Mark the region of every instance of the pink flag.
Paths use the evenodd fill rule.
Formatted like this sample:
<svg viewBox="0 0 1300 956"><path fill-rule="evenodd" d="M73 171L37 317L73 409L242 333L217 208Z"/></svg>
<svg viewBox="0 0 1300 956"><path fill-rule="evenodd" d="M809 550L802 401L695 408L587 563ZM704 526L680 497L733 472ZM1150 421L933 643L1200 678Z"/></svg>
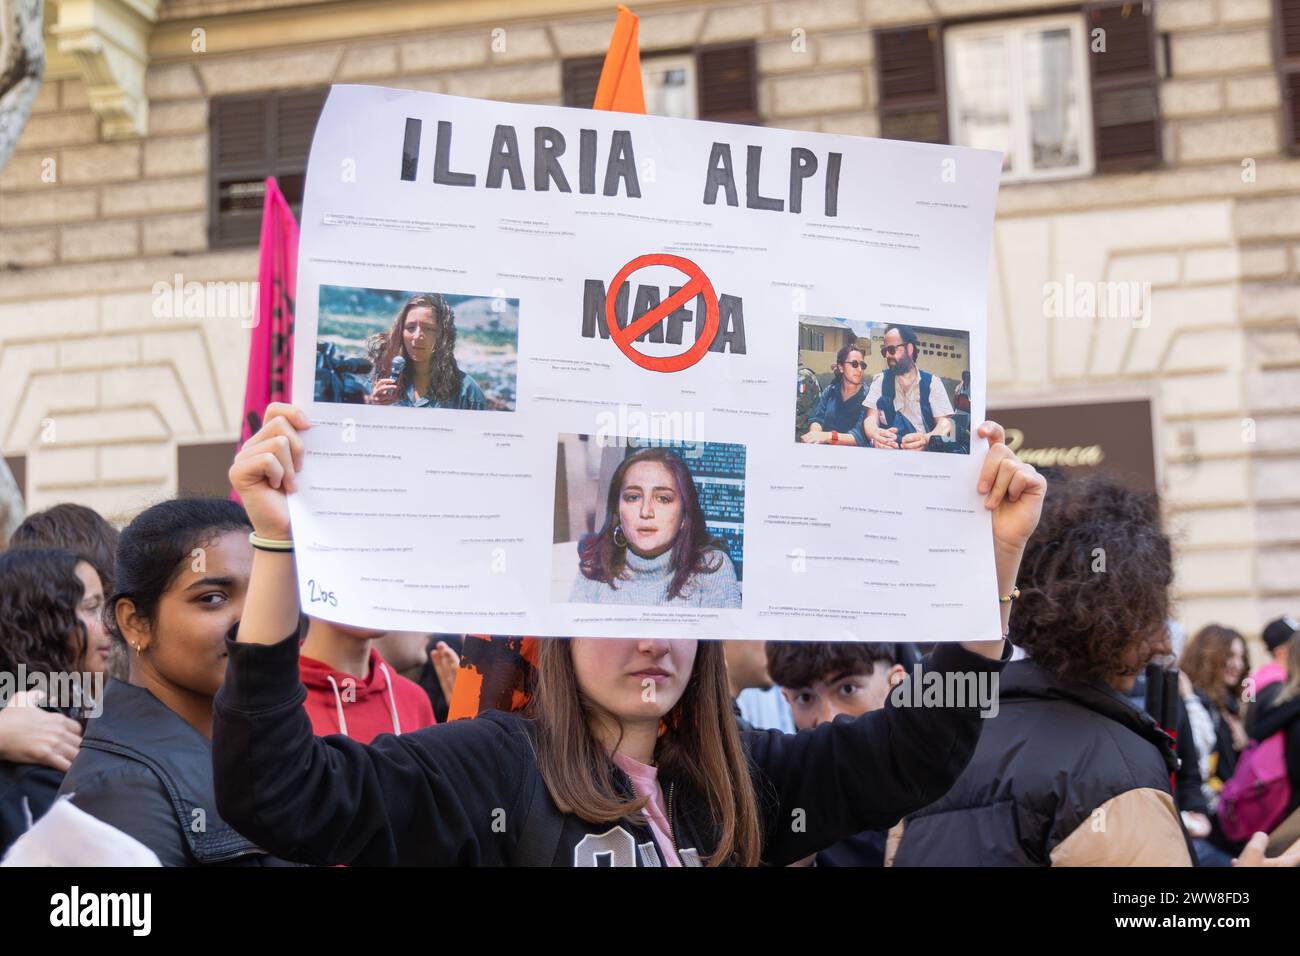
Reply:
<svg viewBox="0 0 1300 956"><path fill-rule="evenodd" d="M258 278L258 301L251 338L243 413L241 423L240 447L261 427L263 414L269 402L291 402L292 361L299 227L274 177L267 177L261 232Z"/></svg>

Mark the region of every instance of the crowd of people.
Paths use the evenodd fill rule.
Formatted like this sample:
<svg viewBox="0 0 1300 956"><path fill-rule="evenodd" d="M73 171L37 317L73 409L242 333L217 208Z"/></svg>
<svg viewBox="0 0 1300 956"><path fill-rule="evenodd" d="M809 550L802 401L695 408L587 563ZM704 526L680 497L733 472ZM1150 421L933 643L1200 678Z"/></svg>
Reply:
<svg viewBox="0 0 1300 956"><path fill-rule="evenodd" d="M1263 629L1270 659L1251 672L1244 635L1215 624L1184 644L1171 620L1172 551L1155 501L1108 478L1043 475L1015 458L992 422L975 431L988 442L978 487L991 514L1003 635L934 645L633 639L532 639L385 633L304 616L298 603L287 495L295 491L307 419L300 409L274 404L229 471L241 501L184 497L150 506L119 532L87 507L63 504L29 516L0 555L0 674L77 675L77 682L15 688L0 709L0 853L13 846L8 862L125 862L145 854L171 866L392 864L633 866L1300 865L1300 623L1283 617ZM918 707L894 692L929 675L996 679L996 711L959 699ZM1096 547L1110 559L1096 570Z"/></svg>

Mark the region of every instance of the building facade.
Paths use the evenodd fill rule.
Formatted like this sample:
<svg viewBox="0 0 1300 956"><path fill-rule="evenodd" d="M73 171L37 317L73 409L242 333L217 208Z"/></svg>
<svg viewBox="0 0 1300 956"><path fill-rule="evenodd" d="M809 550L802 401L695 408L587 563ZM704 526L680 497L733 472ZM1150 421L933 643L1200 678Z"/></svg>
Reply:
<svg viewBox="0 0 1300 956"><path fill-rule="evenodd" d="M1154 405L1158 483L1177 546L1178 613L1190 629L1215 619L1254 634L1268 618L1300 610L1300 171L1294 111L1300 111L1300 5L1293 0L1201 0L1084 4L996 0L639 0L640 38L652 110L815 131L1009 146L990 269L989 403L1148 397ZM360 82L540 104L588 103L614 17L607 0L299 2L295 0L62 0L46 3L48 71L33 115L0 179L0 447L24 486L29 509L73 499L122 522L145 505L185 489L219 487L239 426L250 318L244 303L257 269L255 224L261 177L274 172L292 200L299 194L314 113L329 83Z"/></svg>

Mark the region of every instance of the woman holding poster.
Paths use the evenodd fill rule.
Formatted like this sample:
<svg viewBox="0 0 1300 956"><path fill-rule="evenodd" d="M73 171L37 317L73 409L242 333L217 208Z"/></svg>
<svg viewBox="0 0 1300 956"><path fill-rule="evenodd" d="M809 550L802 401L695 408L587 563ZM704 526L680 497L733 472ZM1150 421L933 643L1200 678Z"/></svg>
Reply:
<svg viewBox="0 0 1300 956"><path fill-rule="evenodd" d="M474 379L459 368L455 356L456 333L454 313L441 294L420 294L409 298L398 313L376 365L376 376L367 404L483 410L486 404L482 390Z"/></svg>
<svg viewBox="0 0 1300 956"><path fill-rule="evenodd" d="M635 605L667 605L719 608L740 608L741 594L734 566L722 543L710 537L694 481L682 458L667 448L647 448L624 459L612 477L606 504L606 517L600 532L586 537L579 545L580 569L569 602Z"/></svg>
<svg viewBox="0 0 1300 956"><path fill-rule="evenodd" d="M721 640L556 638L541 640L532 715L493 712L363 744L339 735L316 738L302 704L297 662L299 602L287 495L296 492L307 419L301 409L273 403L261 431L242 448L229 474L254 524L255 559L242 617L227 637L227 677L217 702L212 740L217 812L265 849L313 864L668 866L789 864L864 829L884 829L948 791L969 760L984 724L977 704L890 707L793 735L739 730L732 707ZM987 422L977 433L991 442L977 483L992 517L997 588L1010 595L1027 540L1037 523L1047 483L1005 446L1001 427ZM940 644L924 663L921 677L951 685L957 676L999 673L1011 647L996 632L979 641ZM1001 603L1006 628L1010 598Z"/></svg>

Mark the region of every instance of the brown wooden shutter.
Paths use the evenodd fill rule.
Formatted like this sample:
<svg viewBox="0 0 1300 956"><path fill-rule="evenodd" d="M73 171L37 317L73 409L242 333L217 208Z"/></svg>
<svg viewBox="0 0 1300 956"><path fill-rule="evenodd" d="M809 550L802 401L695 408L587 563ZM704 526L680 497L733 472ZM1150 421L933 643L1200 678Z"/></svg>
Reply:
<svg viewBox="0 0 1300 956"><path fill-rule="evenodd" d="M941 24L928 23L904 28L875 30L878 100L881 134L883 138L933 143L948 143L948 128Z"/></svg>
<svg viewBox="0 0 1300 956"><path fill-rule="evenodd" d="M215 247L251 244L257 242L261 215L262 191L260 184L270 166L270 145L267 135L270 102L266 97L234 97L212 100L210 108L210 246Z"/></svg>
<svg viewBox="0 0 1300 956"><path fill-rule="evenodd" d="M760 120L758 108L756 60L755 45L751 42L700 47L695 50L697 98L697 110L699 118L713 121L758 124ZM604 55L564 60L563 66L563 92L565 106L590 108L594 100L604 62Z"/></svg>
<svg viewBox="0 0 1300 956"><path fill-rule="evenodd" d="M1158 165L1162 159L1154 21L1154 8L1146 10L1141 2L1104 2L1085 6L1085 41L1088 45L1096 167L1097 172L1139 169ZM1098 28L1104 31L1104 52L1096 51L1095 32Z"/></svg>
<svg viewBox="0 0 1300 956"><path fill-rule="evenodd" d="M563 83L564 105L571 107L591 108L594 102L596 92L605 57L601 55L597 56L568 59L563 62Z"/></svg>
<svg viewBox="0 0 1300 956"><path fill-rule="evenodd" d="M328 89L279 94L275 102L276 119L272 173L276 177L280 187L295 216L300 218L308 156L316 125L328 94Z"/></svg>
<svg viewBox="0 0 1300 956"><path fill-rule="evenodd" d="M743 43L700 47L696 52L696 74L698 98L698 117L703 120L758 125L761 121L758 108L756 54L754 42Z"/></svg>
<svg viewBox="0 0 1300 956"><path fill-rule="evenodd" d="M1286 148L1293 154L1300 154L1300 0L1274 0L1276 60L1279 76Z"/></svg>
<svg viewBox="0 0 1300 956"><path fill-rule="evenodd" d="M296 216L300 214L308 152L316 123L329 90L320 89L300 92L256 94L213 99L210 105L210 246L216 248L257 244L260 230L265 177L275 175Z"/></svg>

